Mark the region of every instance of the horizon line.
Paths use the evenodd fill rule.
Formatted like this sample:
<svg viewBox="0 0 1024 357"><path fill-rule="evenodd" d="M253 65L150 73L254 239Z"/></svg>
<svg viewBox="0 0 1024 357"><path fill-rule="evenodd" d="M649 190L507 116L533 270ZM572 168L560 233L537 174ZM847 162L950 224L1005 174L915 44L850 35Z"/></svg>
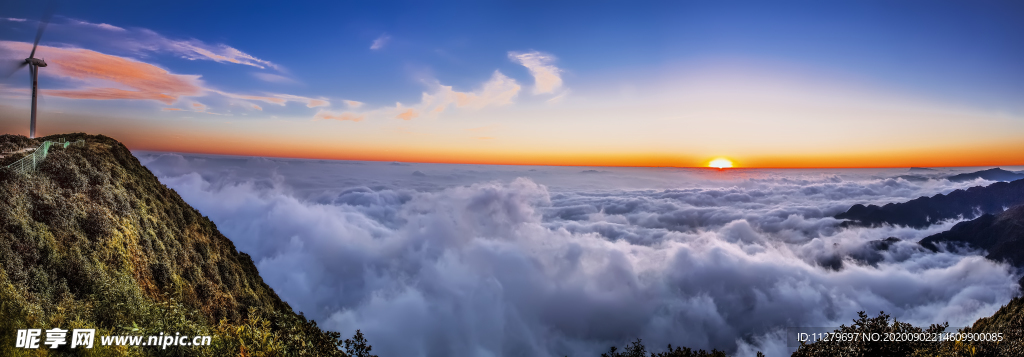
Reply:
<svg viewBox="0 0 1024 357"><path fill-rule="evenodd" d="M431 164L466 165L513 166L577 167L624 168L654 168L677 169L703 169L720 171L754 169L868 169L900 169L923 168L927 169L938 168L981 168L1024 167L1024 163L1016 165L1012 164L962 166L810 166L788 167L766 167L751 166L720 168L705 166L654 166L632 165L574 165L570 164L496 163L462 162L418 161L388 160L358 159L324 158L280 155L261 155L231 154L194 151L173 151L142 149L128 149L133 152L145 152L201 155L243 157L255 157L302 160L356 161L361 162L400 163Z"/></svg>

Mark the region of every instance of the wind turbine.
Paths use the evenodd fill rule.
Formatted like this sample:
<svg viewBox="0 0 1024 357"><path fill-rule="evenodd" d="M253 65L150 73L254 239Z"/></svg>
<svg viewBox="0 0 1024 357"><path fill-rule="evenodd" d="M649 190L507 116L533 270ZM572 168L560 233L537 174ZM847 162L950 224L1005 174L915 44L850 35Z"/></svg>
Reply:
<svg viewBox="0 0 1024 357"><path fill-rule="evenodd" d="M30 56L18 65L11 73L12 74L16 71L26 66L29 67L32 90L30 129L30 138L35 138L37 105L38 87L38 71L40 67L46 67L47 63L43 59L34 57L38 45L42 35L50 20L53 14L54 7L51 2L51 5L40 21L36 36Z"/></svg>

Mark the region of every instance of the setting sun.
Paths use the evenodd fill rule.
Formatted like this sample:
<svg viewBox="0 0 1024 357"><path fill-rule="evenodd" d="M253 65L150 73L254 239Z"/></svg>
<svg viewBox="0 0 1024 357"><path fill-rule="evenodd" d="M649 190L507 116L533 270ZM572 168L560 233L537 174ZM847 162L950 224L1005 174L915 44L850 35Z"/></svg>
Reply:
<svg viewBox="0 0 1024 357"><path fill-rule="evenodd" d="M722 169L725 168L732 168L733 164L730 160L722 158L718 158L711 161L708 166L714 168Z"/></svg>

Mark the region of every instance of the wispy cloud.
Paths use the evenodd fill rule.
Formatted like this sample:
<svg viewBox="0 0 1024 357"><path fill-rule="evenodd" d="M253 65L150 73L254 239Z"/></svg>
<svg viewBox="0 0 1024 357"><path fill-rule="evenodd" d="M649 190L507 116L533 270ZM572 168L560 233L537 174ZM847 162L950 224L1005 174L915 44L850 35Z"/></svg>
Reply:
<svg viewBox="0 0 1024 357"><path fill-rule="evenodd" d="M308 108L326 107L330 105L330 101L324 98L315 98L286 94L249 95L228 92L206 88L198 75L174 74L155 65L131 59L84 49L54 47L42 45L38 48L39 54L46 57L50 65L42 74L68 79L78 86L72 89L44 89L45 95L76 99L110 100L114 99L137 100L154 100L168 105L173 104L183 97L199 97L214 93L245 102L245 106L258 110L263 108L247 101L257 101L284 106L289 102L303 103ZM31 50L32 44L25 42L0 41L0 46L12 53L26 53ZM189 109L194 111L208 112L208 106L197 102L192 102Z"/></svg>
<svg viewBox="0 0 1024 357"><path fill-rule="evenodd" d="M326 99L322 98L318 99L294 95L282 94L252 95L234 93L210 89L210 91L230 98L251 101L256 101L283 106L290 102L295 102L304 103L309 108L330 106L330 102Z"/></svg>
<svg viewBox="0 0 1024 357"><path fill-rule="evenodd" d="M344 103L350 108L357 108L361 107L364 103L358 101L350 100L344 100Z"/></svg>
<svg viewBox="0 0 1024 357"><path fill-rule="evenodd" d="M563 83L560 74L562 70L552 64L556 58L552 55L536 51L522 53L513 51L508 53L509 58L514 62L518 63L526 67L534 78L535 82L533 93L536 94L553 93L561 87Z"/></svg>
<svg viewBox="0 0 1024 357"><path fill-rule="evenodd" d="M374 40L370 47L371 50L377 50L381 49L391 40L391 36L386 34L382 34Z"/></svg>
<svg viewBox="0 0 1024 357"><path fill-rule="evenodd" d="M189 60L210 60L223 63L224 62L247 65L262 68L270 67L275 69L279 68L276 64L260 59L229 46L223 44L215 45L209 45L197 40L171 40L163 37L155 38L153 44L161 47L165 50L175 53ZM155 35L155 32L148 31Z"/></svg>
<svg viewBox="0 0 1024 357"><path fill-rule="evenodd" d="M569 90L563 90L560 94L545 101L546 103L551 104L555 104L560 102L564 100L565 98L570 92Z"/></svg>
<svg viewBox="0 0 1024 357"><path fill-rule="evenodd" d="M281 75L269 73L261 72L256 72L251 74L256 78L267 82L283 84L291 84L298 83L297 81L291 78Z"/></svg>
<svg viewBox="0 0 1024 357"><path fill-rule="evenodd" d="M4 18L4 20L14 22L26 22L27 20L28 19L20 18Z"/></svg>
<svg viewBox="0 0 1024 357"><path fill-rule="evenodd" d="M66 23L50 24L56 27L68 27L85 37L90 37L104 48L113 48L128 52L138 57L144 57L151 54L170 54L191 60L208 60L223 63L231 63L251 66L263 69L270 68L277 70L282 69L277 64L261 59L230 46L223 44L209 44L196 39L172 39L164 36L152 30L143 28L124 28L104 23L95 23L70 18Z"/></svg>
<svg viewBox="0 0 1024 357"><path fill-rule="evenodd" d="M30 90L27 88L13 88L4 84L0 84L0 97L9 98L14 98L21 99L28 98L30 94Z"/></svg>
<svg viewBox="0 0 1024 357"><path fill-rule="evenodd" d="M118 99L135 100L155 100L167 104L173 104L178 98L171 95L155 92L135 91L126 90L115 88L87 88L80 90L52 90L44 89L40 91L45 95L75 99L110 100Z"/></svg>
<svg viewBox="0 0 1024 357"><path fill-rule="evenodd" d="M274 94L274 96L291 101L300 102L305 103L308 108L323 107L329 106L331 104L328 100L321 98L319 99L293 95L281 94Z"/></svg>
<svg viewBox="0 0 1024 357"><path fill-rule="evenodd" d="M403 111L397 115L396 114L396 118L404 120L410 120L415 118L419 116L419 113L414 109L408 109L404 111Z"/></svg>
<svg viewBox="0 0 1024 357"><path fill-rule="evenodd" d="M504 106L512 103L512 99L517 95L522 87L513 79L508 77L496 70L488 81L484 83L480 89L470 92L455 91L452 86L446 86L436 82L434 91L422 93L421 102L411 107L417 113L414 117L419 116L420 112L435 116L442 113L450 107L473 109L479 109L492 106ZM410 111L404 108L400 102L395 108L402 114L401 119L413 119L406 113Z"/></svg>
<svg viewBox="0 0 1024 357"><path fill-rule="evenodd" d="M446 91L450 91L449 93L454 96L456 106L478 109L488 106L500 106L511 104L513 98L517 95L521 88L514 79L508 77L496 70L489 81L484 84L482 90L475 92L460 92L452 91L450 87L445 87Z"/></svg>
<svg viewBox="0 0 1024 357"><path fill-rule="evenodd" d="M419 103L409 106L399 102L392 106L383 107L360 112L359 114L368 117L378 117L408 120L424 117L436 117L450 108L481 109L487 107L509 105L521 89L520 85L513 79L506 76L499 71L495 71L489 80L483 83L481 87L475 91L465 92L455 91L452 86L441 85L438 81L432 84L432 90L428 92L423 92ZM362 103L356 104L346 102L352 109L360 107Z"/></svg>
<svg viewBox="0 0 1024 357"><path fill-rule="evenodd" d="M365 116L363 115L347 112L338 113L325 110L321 110L314 116L314 120L326 120L349 121L358 122L364 120Z"/></svg>
<svg viewBox="0 0 1024 357"><path fill-rule="evenodd" d="M197 75L182 75L174 74L154 65L122 57L105 54L85 49L63 48L44 46L39 46L38 53L46 57L50 65L42 74L63 77L85 83L80 89L62 90L45 90L46 95L70 98L85 99L134 99L155 100L167 104L173 104L179 97L200 95L203 91L202 84ZM32 47L32 43L20 42L0 41L0 46L16 53L29 52Z"/></svg>
<svg viewBox="0 0 1024 357"><path fill-rule="evenodd" d="M286 99L272 96L248 95L226 92L218 90L212 90L210 91L230 98L243 100L258 101L282 106L286 105L287 101Z"/></svg>
<svg viewBox="0 0 1024 357"><path fill-rule="evenodd" d="M71 20L73 24L85 26L89 26L105 30L112 31L117 31L122 32L127 31L126 29L116 26L104 23L92 23L84 21L78 20Z"/></svg>

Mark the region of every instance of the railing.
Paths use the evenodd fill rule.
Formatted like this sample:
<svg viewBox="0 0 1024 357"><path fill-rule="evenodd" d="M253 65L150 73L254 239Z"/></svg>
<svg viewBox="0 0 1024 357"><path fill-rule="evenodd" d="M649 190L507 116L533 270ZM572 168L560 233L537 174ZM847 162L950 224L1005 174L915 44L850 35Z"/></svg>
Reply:
<svg viewBox="0 0 1024 357"><path fill-rule="evenodd" d="M46 141L30 154L9 165L5 166L4 169L8 169L22 174L26 174L35 170L38 166L47 156L51 147L58 146L65 148L72 145L84 145L85 141L81 140L69 142L62 138L55 141Z"/></svg>

